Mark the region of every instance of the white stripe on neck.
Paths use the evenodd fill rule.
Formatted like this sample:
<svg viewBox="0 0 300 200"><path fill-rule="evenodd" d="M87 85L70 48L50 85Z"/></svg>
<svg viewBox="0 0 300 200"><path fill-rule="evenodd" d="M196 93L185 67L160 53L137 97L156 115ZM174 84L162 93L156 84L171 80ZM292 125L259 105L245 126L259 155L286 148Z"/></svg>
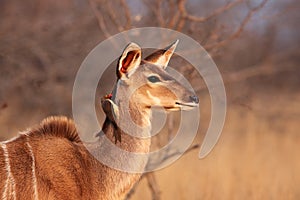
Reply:
<svg viewBox="0 0 300 200"><path fill-rule="evenodd" d="M26 137L27 141L26 143L29 149L30 155L32 159L32 184L34 191L34 200L38 200L38 194L37 185L37 181L35 169L36 168L35 163L35 158L32 150L32 146L30 145L28 136Z"/></svg>
<svg viewBox="0 0 300 200"><path fill-rule="evenodd" d="M13 195L13 199L16 200L15 183L14 177L13 176L11 172L11 169L9 161L9 156L6 144L5 143L1 143L1 147L2 147L4 154L3 152L5 164L5 168L7 175L7 177L4 188L4 191L2 195L2 200L5 200L9 198L11 194Z"/></svg>

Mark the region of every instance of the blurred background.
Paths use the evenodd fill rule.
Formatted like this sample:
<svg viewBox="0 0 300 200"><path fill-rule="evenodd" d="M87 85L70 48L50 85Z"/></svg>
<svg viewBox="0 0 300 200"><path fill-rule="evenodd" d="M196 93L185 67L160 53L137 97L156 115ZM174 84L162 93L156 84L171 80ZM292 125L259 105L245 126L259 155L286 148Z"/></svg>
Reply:
<svg viewBox="0 0 300 200"><path fill-rule="evenodd" d="M170 28L188 35L200 43L211 55L218 67L224 80L228 100L226 121L220 140L209 156L202 160L198 159L199 148L192 148L181 158L171 166L157 172L145 175L128 196L128 199L239 199L300 199L300 136L299 132L300 108L300 39L299 35L300 3L296 0L212 0L208 1L186 0L50 0L46 1L30 0L25 1L13 0L0 0L0 140L8 139L17 135L19 131L36 124L49 115L64 115L72 117L72 89L77 70L86 56L98 43L115 34L132 28L149 26ZM210 120L210 97L204 83L194 83L201 103L201 119L199 131L192 147L197 147L202 142ZM168 118L168 123L153 143L158 146L167 142L170 137L179 115L175 114ZM100 80L103 87L98 96L108 93L115 81L115 73L109 75ZM199 76L191 71L175 66L193 83ZM99 120L103 120L103 113L99 110Z"/></svg>

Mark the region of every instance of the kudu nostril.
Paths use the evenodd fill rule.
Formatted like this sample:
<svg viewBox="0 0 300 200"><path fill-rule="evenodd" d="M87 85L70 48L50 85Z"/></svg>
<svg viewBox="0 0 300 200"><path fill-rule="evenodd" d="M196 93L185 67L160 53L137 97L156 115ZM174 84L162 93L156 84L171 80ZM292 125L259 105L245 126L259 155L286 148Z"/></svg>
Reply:
<svg viewBox="0 0 300 200"><path fill-rule="evenodd" d="M199 103L199 98L195 95L191 96L190 95L190 99L195 103Z"/></svg>

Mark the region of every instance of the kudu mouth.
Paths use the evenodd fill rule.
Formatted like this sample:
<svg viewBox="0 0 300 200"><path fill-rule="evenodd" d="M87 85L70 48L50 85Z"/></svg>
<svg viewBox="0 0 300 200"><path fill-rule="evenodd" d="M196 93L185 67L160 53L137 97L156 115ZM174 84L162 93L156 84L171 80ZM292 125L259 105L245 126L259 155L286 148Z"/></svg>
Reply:
<svg viewBox="0 0 300 200"><path fill-rule="evenodd" d="M153 109L163 108L167 111L169 111L190 110L195 108L199 106L199 100L197 96L194 95L189 97L190 101L181 101L179 100L175 101L173 105L166 106L168 105L162 106L157 105L151 106L148 107L150 108L155 108Z"/></svg>
<svg viewBox="0 0 300 200"><path fill-rule="evenodd" d="M190 110L199 106L199 105L198 103L190 102L189 103L183 102L175 102L177 108L181 110Z"/></svg>
<svg viewBox="0 0 300 200"><path fill-rule="evenodd" d="M193 95L189 97L190 102L189 100L189 102L177 101L175 103L176 107L177 107L182 110L189 110L199 106L199 98L195 95Z"/></svg>
<svg viewBox="0 0 300 200"><path fill-rule="evenodd" d="M191 110L199 106L199 104L198 103L190 102L182 102L176 101L174 105L172 106L166 106L162 107L167 111L177 111L182 110L186 111ZM162 108L161 106L151 106L151 108Z"/></svg>

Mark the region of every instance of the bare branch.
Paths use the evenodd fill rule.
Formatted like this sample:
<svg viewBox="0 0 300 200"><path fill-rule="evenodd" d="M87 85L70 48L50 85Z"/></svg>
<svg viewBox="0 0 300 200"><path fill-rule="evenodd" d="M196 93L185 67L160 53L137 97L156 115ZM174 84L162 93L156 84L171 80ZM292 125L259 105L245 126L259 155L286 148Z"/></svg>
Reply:
<svg viewBox="0 0 300 200"><path fill-rule="evenodd" d="M111 34L108 30L106 25L104 21L104 18L100 11L99 11L97 6L95 2L92 0L88 0L90 6L96 18L100 29L103 33L106 38L108 38L112 35ZM119 49L119 45L114 41L116 40L109 40L112 44L115 49Z"/></svg>
<svg viewBox="0 0 300 200"><path fill-rule="evenodd" d="M156 17L158 24L160 27L164 27L165 26L165 22L161 14L161 5L162 1L161 0L157 0L155 1L155 5L153 7L153 1L147 1L145 0L143 1L154 14L155 18Z"/></svg>
<svg viewBox="0 0 300 200"><path fill-rule="evenodd" d="M231 83L244 81L250 78L252 78L258 76L267 76L279 73L286 71L294 70L295 69L295 65L290 65L285 62L285 67L280 66L276 67L273 66L277 65L273 63L280 63L280 60L272 61L275 57L284 57L287 55L290 55L290 52L287 52L286 55L280 55L277 54L272 56L272 58L265 58L264 62L245 68L235 72L229 72L223 75L224 84L229 84ZM207 89L205 85L198 85L200 86L193 88L198 92Z"/></svg>
<svg viewBox="0 0 300 200"><path fill-rule="evenodd" d="M294 11L299 10L299 6L300 7L298 3L298 6L293 5L295 4L291 4L288 6L284 9L283 9L279 12L272 15L269 14L261 17L262 19L267 20L277 20L279 18L292 12L296 12Z"/></svg>
<svg viewBox="0 0 300 200"><path fill-rule="evenodd" d="M152 197L152 200L159 200L162 198L160 197L161 191L157 182L156 179L154 172L149 172L144 175L148 182L148 186L150 189Z"/></svg>
<svg viewBox="0 0 300 200"><path fill-rule="evenodd" d="M97 6L93 0L88 0L90 6L98 22L99 27L100 29L103 33L106 38L110 37L111 35L108 31L102 15L99 11L97 7Z"/></svg>
<svg viewBox="0 0 300 200"><path fill-rule="evenodd" d="M179 10L181 11L183 18L193 21L197 22L202 23L225 12L226 11L243 2L243 0L237 0L233 2L229 3L226 5L218 9L217 9L209 15L205 17L200 17L192 15L188 13L185 6L186 0L182 0L184 1L180 1L179 6Z"/></svg>
<svg viewBox="0 0 300 200"><path fill-rule="evenodd" d="M117 18L119 17L117 17L115 12L111 5L112 1L107 1L107 11L112 21L117 28L119 32L123 31L124 29L124 28L120 23L118 19Z"/></svg>
<svg viewBox="0 0 300 200"><path fill-rule="evenodd" d="M161 26L164 27L165 25L165 21L162 15L162 0L156 0L157 17L159 21Z"/></svg>
<svg viewBox="0 0 300 200"><path fill-rule="evenodd" d="M247 79L253 77L261 75L265 75L265 76L274 74L279 73L285 71L291 70L295 67L294 66L290 66L286 64L285 67L270 68L273 65L267 62L264 62L260 64L255 66L246 68L247 69L240 70L236 72L228 74L225 75L224 80L225 78L225 83L229 83L242 81Z"/></svg>
<svg viewBox="0 0 300 200"><path fill-rule="evenodd" d="M186 20L185 16L187 12L186 13L185 5L187 0L179 0L178 3L178 7L180 14L180 18L177 26L177 30L180 31L181 31L184 26L186 22Z"/></svg>
<svg viewBox="0 0 300 200"><path fill-rule="evenodd" d="M243 31L245 27L250 20L254 14L254 13L258 11L262 8L263 8L265 4L266 4L268 0L263 0L258 6L250 10L246 16L241 23L240 27L232 34L225 39L217 43L212 44L204 46L206 50L210 50L218 47L218 48L223 46L227 44L229 42L239 37Z"/></svg>
<svg viewBox="0 0 300 200"><path fill-rule="evenodd" d="M133 187L130 191L126 196L125 200L130 200L132 196L133 196L135 192L137 187L141 181L145 176L145 174L143 174L139 180L137 180L139 181L135 183Z"/></svg>
<svg viewBox="0 0 300 200"><path fill-rule="evenodd" d="M126 2L124 1L126 0L120 0L120 2L122 6L125 13L126 20L127 22L125 26L126 30L127 29L131 28L131 15L130 10Z"/></svg>
<svg viewBox="0 0 300 200"><path fill-rule="evenodd" d="M169 0L169 11L168 15L171 16L167 25L168 28L170 28L174 29L176 24L177 24L178 21L180 16L181 15L179 10L174 7L176 7L175 4L174 0Z"/></svg>
<svg viewBox="0 0 300 200"><path fill-rule="evenodd" d="M155 173L156 172L149 172L144 174L143 174L139 181L135 185L132 189L128 194L126 198L128 200L132 197L135 192L137 186L142 179L145 178L147 179L149 189L150 189L152 197L152 200L160 200L161 198L161 191L159 186L156 180ZM167 160L172 157L182 154L182 152L178 152L178 151L171 154L168 154L164 155L163 161L159 162L160 163L161 163ZM191 152L191 151L199 148L200 146L200 144L195 144L186 150L183 154L185 154ZM159 165L157 162L156 165Z"/></svg>
<svg viewBox="0 0 300 200"><path fill-rule="evenodd" d="M148 166L149 164L148 168L155 168L159 166L163 163L172 158L179 155L184 155L200 147L200 144L195 144L190 147L185 151L184 152L180 151L177 150L173 151L164 152L164 154L159 156L156 161L151 163L149 161Z"/></svg>

